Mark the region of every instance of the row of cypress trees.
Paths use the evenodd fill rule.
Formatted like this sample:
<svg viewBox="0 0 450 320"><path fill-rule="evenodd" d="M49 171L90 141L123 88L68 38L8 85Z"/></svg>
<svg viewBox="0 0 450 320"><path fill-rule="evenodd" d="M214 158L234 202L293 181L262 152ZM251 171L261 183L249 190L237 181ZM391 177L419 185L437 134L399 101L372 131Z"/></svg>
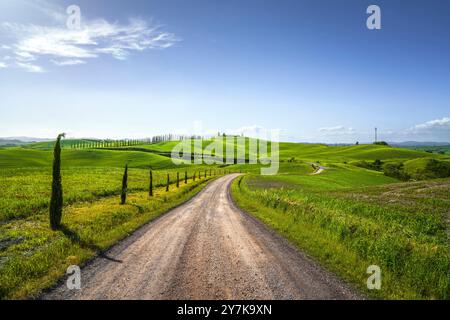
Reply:
<svg viewBox="0 0 450 320"><path fill-rule="evenodd" d="M128 165L126 165L125 168L122 180L121 199L121 203L123 206L126 202L127 195L128 177ZM150 170L149 179L149 196L152 197L154 196L153 189L153 172L154 171ZM166 192L169 192L170 186L170 174L167 172ZM180 174L181 173L177 172L176 177L176 187L179 188L180 186ZM184 177L184 183L187 184L188 182L188 174L185 170ZM209 171L209 176L216 175L216 170L213 172L211 168ZM197 172L196 171L193 173L192 180L196 181ZM206 169L204 172L204 178L207 178L208 171ZM199 179L201 179L202 172L199 171L198 174ZM222 170L223 174L227 173L227 170ZM219 173L220 175L220 170Z"/></svg>
<svg viewBox="0 0 450 320"><path fill-rule="evenodd" d="M49 209L50 225L53 230L57 230L61 227L61 223L63 208L63 193L61 171L61 139L66 135L63 133L58 135L54 148L54 155L52 171L52 189ZM122 178L121 199L121 204L126 204L128 184L128 163L125 167L124 173ZM150 169L149 182L149 196L153 198L153 171ZM168 172L167 175L166 192L169 192L170 180L170 176ZM177 172L176 188L180 188L180 174ZM185 170L184 179L186 185L188 182L188 174ZM193 181L196 181L197 171L195 171L192 177ZM201 179L202 172L198 171L198 178ZM209 171L209 176L211 177L213 173L211 168ZM204 177L207 178L207 169L204 172ZM223 174L227 173L226 169L221 171ZM216 170L214 170L214 175L216 175Z"/></svg>
<svg viewBox="0 0 450 320"><path fill-rule="evenodd" d="M70 145L71 149L75 149L98 148L112 148L123 147L134 146L142 144L147 142L147 140L101 140L103 141L97 140L99 141L81 141L73 143Z"/></svg>
<svg viewBox="0 0 450 320"><path fill-rule="evenodd" d="M142 144L151 144L169 141L180 141L188 139L204 139L200 136L189 136L179 135L167 134L165 135L161 135L150 138L144 139L137 139L115 140L84 140L72 142L70 145L71 149L99 148L114 148L121 147L134 146Z"/></svg>

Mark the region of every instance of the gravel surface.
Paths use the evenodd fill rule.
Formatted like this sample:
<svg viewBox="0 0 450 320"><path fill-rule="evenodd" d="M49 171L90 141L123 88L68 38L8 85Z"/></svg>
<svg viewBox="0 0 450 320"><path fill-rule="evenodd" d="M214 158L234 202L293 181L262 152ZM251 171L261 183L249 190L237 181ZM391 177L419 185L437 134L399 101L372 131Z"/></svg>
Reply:
<svg viewBox="0 0 450 320"><path fill-rule="evenodd" d="M41 299L229 299L359 299L363 298L357 292L336 277L327 272L311 259L302 253L254 218L236 208L230 196L229 189L231 182L239 175L233 174L218 179L212 182L194 198L143 227L102 256L95 259L84 268L81 274L82 290L68 290L64 281L57 287L43 295Z"/></svg>

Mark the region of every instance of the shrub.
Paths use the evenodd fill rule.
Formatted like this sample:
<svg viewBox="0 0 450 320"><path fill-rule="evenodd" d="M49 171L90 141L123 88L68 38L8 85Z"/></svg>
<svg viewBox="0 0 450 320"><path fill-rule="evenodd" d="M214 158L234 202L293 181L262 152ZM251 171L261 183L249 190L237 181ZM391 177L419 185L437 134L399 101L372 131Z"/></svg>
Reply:
<svg viewBox="0 0 450 320"><path fill-rule="evenodd" d="M389 145L387 142L383 141L377 141L379 142L374 142L374 146L375 145L390 146Z"/></svg>
<svg viewBox="0 0 450 320"><path fill-rule="evenodd" d="M410 179L411 177L404 171L404 167L403 163L386 163L383 167L384 174L387 176L395 178L401 180L406 181Z"/></svg>
<svg viewBox="0 0 450 320"><path fill-rule="evenodd" d="M382 170L383 162L380 160L378 159L371 163L363 160L363 161L356 162L354 165L359 167L371 170L381 171Z"/></svg>
<svg viewBox="0 0 450 320"><path fill-rule="evenodd" d="M405 166L404 171L414 179L419 180L429 179L442 178L450 177L450 163L434 159L416 159L405 162Z"/></svg>

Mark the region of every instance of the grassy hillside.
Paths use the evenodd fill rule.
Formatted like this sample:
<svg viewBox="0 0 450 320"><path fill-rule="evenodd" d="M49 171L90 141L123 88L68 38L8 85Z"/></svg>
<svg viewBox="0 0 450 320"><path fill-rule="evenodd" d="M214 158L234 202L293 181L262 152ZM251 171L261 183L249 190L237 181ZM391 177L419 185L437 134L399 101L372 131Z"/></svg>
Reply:
<svg viewBox="0 0 450 320"><path fill-rule="evenodd" d="M0 149L0 246L0 298L21 298L38 293L42 289L55 282L69 264L80 264L127 235L137 227L190 198L205 185L205 182L224 172L223 169L201 165L175 165L169 157L149 152L93 149L76 150L68 148L62 150L62 180L64 199L63 230L53 231L49 228L48 211L51 188L51 171L53 156L53 143L40 143L25 147ZM128 174L128 203L124 206L118 205L124 165L128 163L130 168ZM154 197L148 197L149 181L149 168L153 168ZM170 178L170 190L166 193L167 173ZM176 187L177 172L180 178L180 188ZM184 183L185 171L188 177L188 185Z"/></svg>
<svg viewBox="0 0 450 320"><path fill-rule="evenodd" d="M348 162L362 160L371 160L394 161L398 160L403 161L420 158L433 158L450 160L449 156L439 154L435 154L418 150L412 150L380 145L336 146L330 146L318 144L284 143L280 143L280 160L285 161L293 159L298 159L313 162L319 161L328 163L339 162ZM175 146L181 142L177 141L168 141L152 144L141 144L136 146L116 148L117 149L121 151L138 152L156 153L168 157ZM53 142L41 142L23 146L19 148L9 148L13 150L44 150L51 151L53 147ZM63 147L69 148L73 144L84 141L88 142L91 140L63 140ZM248 152L250 141L255 142L256 139L246 138L246 156L248 159ZM214 138L209 140L203 140L201 145L205 148L214 141ZM229 143L224 141L224 149L231 146ZM24 152L23 157L35 158L32 154L28 156ZM115 148L107 148L113 151ZM135 154L130 158L136 158ZM82 150L71 150L77 152ZM140 159L135 161L139 163Z"/></svg>
<svg viewBox="0 0 450 320"><path fill-rule="evenodd" d="M436 146L418 147L409 147L408 149L420 151L424 151L424 152L440 154L446 155L450 155L450 145L446 145L448 146Z"/></svg>
<svg viewBox="0 0 450 320"><path fill-rule="evenodd" d="M54 146L55 141L47 141L43 142L38 142L26 144L21 147L28 149L43 150L52 150ZM61 143L61 147L64 149L69 149L74 145L76 145L84 142L86 143L95 142L99 140L89 139L63 139Z"/></svg>
<svg viewBox="0 0 450 320"><path fill-rule="evenodd" d="M130 192L127 205L119 205L119 197L105 197L92 202L78 202L65 207L63 218L63 229L53 232L48 226L46 211L37 211L26 219L0 220L0 299L16 299L36 296L43 289L53 285L65 272L69 265L82 265L89 259L103 252L112 245L128 235L140 226L176 206L186 201L202 188L209 178L195 181L189 180L188 184L182 183L179 189L172 185L169 192L162 188L156 188L153 195L150 199L147 192Z"/></svg>
<svg viewBox="0 0 450 320"><path fill-rule="evenodd" d="M391 183L397 182L398 180L386 176L379 172L358 168L348 165L335 165L326 169L322 174L316 175L306 175L302 173L305 171L283 173L283 169L278 176L262 176L257 179L265 184L277 182L281 186L285 188L292 189L292 188L304 191L318 191L331 190L348 189L358 187ZM311 166L307 166L308 171Z"/></svg>
<svg viewBox="0 0 450 320"><path fill-rule="evenodd" d="M334 146L286 143L280 143L280 159L287 159L293 158L300 159L307 159L312 161L337 162L349 162L355 160L398 160L396 159L404 160L420 158L440 158L440 155L435 155L424 152L378 145L368 145L348 146L344 147L340 146L336 147Z"/></svg>
<svg viewBox="0 0 450 320"><path fill-rule="evenodd" d="M437 298L448 297L448 273L442 267L448 260L448 245L444 243L443 214L450 211L448 207L449 182L444 180L428 193L429 183L409 189L412 183L398 184L399 180L386 176L380 171L354 166L363 160L370 164L378 158L384 164L397 164L409 172L423 173L435 159L447 161L449 157L426 152L371 145L336 147L310 144L280 143L280 170L276 176L259 176L261 164L253 165L243 164L211 166L199 165L175 165L170 157L172 150L180 142L174 141L104 149L71 149L70 144L82 142L78 140L65 140L62 159L65 222L78 236L73 239L73 233L55 232L49 230L47 213L50 195L53 142L47 142L9 148L0 149L0 285L0 297L25 297L54 282L68 264L79 263L123 237L137 226L190 197L203 186L204 174L221 175L226 170L251 173L233 186L233 195L241 206L275 229L315 257L328 267L359 286L366 276L364 268L367 263L382 265L388 289L373 296L385 298ZM123 168L127 162L130 168L129 179L130 205L125 207L118 206ZM154 170L154 186L159 189L160 198L149 201L147 194L150 168ZM190 189L174 188L176 173L183 179L185 170L188 174ZM319 163L327 169L317 175L312 163ZM168 174L172 184L170 193L163 192ZM256 140L246 139L246 149ZM213 140L202 141L204 149ZM408 190L413 190L417 197L412 198ZM401 203L394 203L399 199L408 199ZM195 173L197 178L195 184L192 178ZM408 267L412 276L405 274ZM203 177L199 183L199 171Z"/></svg>
<svg viewBox="0 0 450 320"><path fill-rule="evenodd" d="M410 160L404 163L404 169L405 173L413 179L420 180L429 179L444 178L450 176L450 162L441 161L434 159L426 159L423 158L419 159Z"/></svg>
<svg viewBox="0 0 450 320"><path fill-rule="evenodd" d="M21 168L19 169L9 169L0 171L0 223L10 219L25 218L43 210L48 207L50 197L51 175L51 168ZM70 204L78 202L91 201L104 197L120 194L123 168L74 167L62 168L62 177L65 203ZM153 182L155 187L166 185L168 173L172 184L175 180L178 171L180 174L182 180L186 171L190 180L196 172L197 178L200 171L204 177L204 167L194 166L185 169L177 168L153 172ZM130 168L129 173L129 183L128 188L131 192L148 190L149 185L149 170ZM220 173L217 169L211 174Z"/></svg>
<svg viewBox="0 0 450 320"><path fill-rule="evenodd" d="M107 150L65 150L62 154L62 161L63 167L74 167L78 166L99 167L121 167L128 163L130 167L143 168L149 168L150 166L155 169L160 169L174 167L173 161L169 158L150 153L136 152L134 151L126 152ZM0 165L4 168L37 167L50 167L52 164L52 151L36 150L20 148L0 149Z"/></svg>
<svg viewBox="0 0 450 320"><path fill-rule="evenodd" d="M378 145L365 145L342 147L308 144L280 143L280 172L275 176L259 176L255 170L232 185L233 196L239 205L306 251L327 267L354 284L369 295L376 298L427 299L450 299L450 255L448 238L450 179L401 183L395 178L386 176L383 171L384 165L396 164L414 179L427 179L448 176L448 156ZM373 264L378 265L382 268L383 280L382 291L368 291L365 285L367 279L366 268ZM354 166L364 160L369 165L380 159L380 168L363 168ZM320 174L312 175L311 163L319 163L327 169ZM436 172L445 172L439 176Z"/></svg>
<svg viewBox="0 0 450 320"><path fill-rule="evenodd" d="M450 179L412 183L377 184L387 182L376 179L367 172L341 170L328 176L288 177L283 176L273 177L247 176L235 182L232 187L233 195L239 206L273 228L321 262L326 267L354 284L362 291L375 298L402 299L450 299L450 280L448 235ZM369 265L379 265L382 271L382 287L380 291L368 291L366 285L367 276L366 270ZM363 182L376 184L361 189ZM337 180L332 180L334 174Z"/></svg>

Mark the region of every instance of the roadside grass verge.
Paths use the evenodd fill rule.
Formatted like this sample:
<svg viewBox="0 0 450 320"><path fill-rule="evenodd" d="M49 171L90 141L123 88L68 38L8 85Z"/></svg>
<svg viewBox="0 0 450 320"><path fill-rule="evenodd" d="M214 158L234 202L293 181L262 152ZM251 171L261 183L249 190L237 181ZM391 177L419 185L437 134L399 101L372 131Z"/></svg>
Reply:
<svg viewBox="0 0 450 320"><path fill-rule="evenodd" d="M5 169L0 172L0 223L13 219L18 219L40 214L48 208L51 190L51 169L33 168L19 168L17 169ZM79 167L69 167L62 169L64 200L65 205L83 201L92 201L104 197L120 194L123 168ZM176 173L180 172L180 178L184 180L184 174L186 170L190 181L195 171L197 176L199 171L204 175L205 166L194 166L187 168L177 168L160 171L153 171L153 181L154 187L165 186L169 172L172 184L176 178ZM132 192L148 190L149 186L149 169L142 169L130 168L129 173L129 181L128 190ZM217 168L211 170L218 172ZM208 168L208 177L210 168Z"/></svg>
<svg viewBox="0 0 450 320"><path fill-rule="evenodd" d="M31 216L25 219L9 221L0 225L0 299L20 299L37 297L42 290L55 284L64 274L69 265L82 265L90 259L103 252L141 226L173 208L187 201L202 189L213 177L195 181L189 180L188 184L180 183L180 189L171 184L169 193L162 187L154 189L154 197L149 197L147 192L139 192L129 193L126 205L120 205L118 197L109 197L90 202L80 202L65 207L63 217L63 228L59 231L52 231L49 227L48 216L43 214Z"/></svg>
<svg viewBox="0 0 450 320"><path fill-rule="evenodd" d="M434 187L439 193L419 191L428 188L425 181L422 187L415 185L420 197L407 196L403 203L393 203L386 200L385 192L395 190L399 193L412 194L408 184L390 184L386 186L375 186L362 189L340 188L333 190L318 186L314 188L288 185L281 188L269 188L278 177L271 177L269 187L264 186L265 177L245 176L236 180L232 186L232 196L240 207L273 228L300 248L312 256L328 269L353 284L369 297L380 299L450 299L450 260L447 227L445 217L450 211L449 195L450 179L443 179ZM382 272L382 283L381 290L368 290L366 284L369 275L365 272L370 265L379 265ZM286 181L280 176L280 182Z"/></svg>

